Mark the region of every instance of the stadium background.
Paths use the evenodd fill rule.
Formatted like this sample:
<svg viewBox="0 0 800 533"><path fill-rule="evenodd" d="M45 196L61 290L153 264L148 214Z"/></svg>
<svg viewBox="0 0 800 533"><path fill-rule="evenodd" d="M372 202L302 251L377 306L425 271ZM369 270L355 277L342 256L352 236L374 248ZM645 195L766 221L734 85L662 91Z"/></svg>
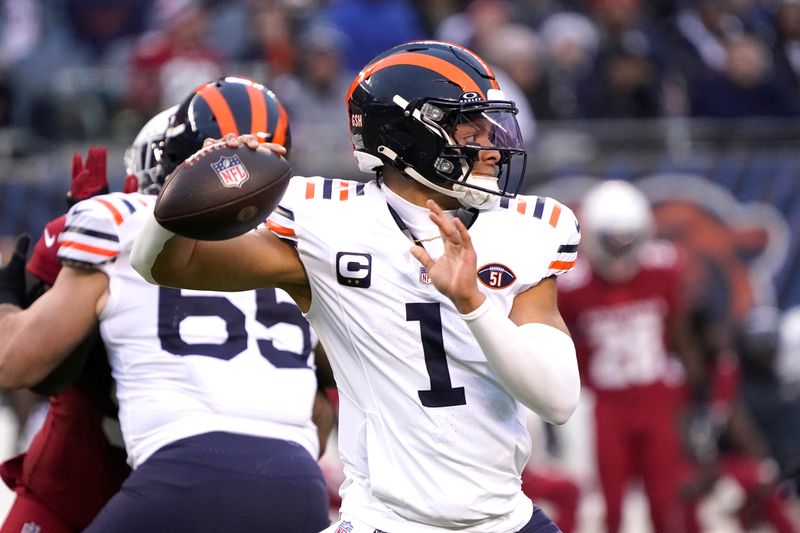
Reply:
<svg viewBox="0 0 800 533"><path fill-rule="evenodd" d="M343 95L357 69L382 49L407 40L433 37L466 44L491 61L522 108L520 120L530 154L524 193L551 195L573 206L593 181L614 178L636 181L655 203L661 233L678 242L697 258L695 267L706 274L706 296L717 317L734 329L753 304L776 305L784 314L783 370L788 377L800 375L800 85L800 4L789 0L516 0L389 0L6 0L0 3L0 253L9 253L14 236L23 230L38 235L45 222L64 211L73 152L85 153L90 145L108 146L108 171L113 191L123 186L123 151L147 117L172 104L197 85L222 74L249 76L272 87L289 109L293 138L293 165L296 173L367 179L355 169L348 140ZM588 476L584 449L560 458L579 475ZM0 450L14 448L9 417L0 430ZM572 424L573 442L587 441L579 422ZM596 501L586 503L584 514L596 511Z"/></svg>

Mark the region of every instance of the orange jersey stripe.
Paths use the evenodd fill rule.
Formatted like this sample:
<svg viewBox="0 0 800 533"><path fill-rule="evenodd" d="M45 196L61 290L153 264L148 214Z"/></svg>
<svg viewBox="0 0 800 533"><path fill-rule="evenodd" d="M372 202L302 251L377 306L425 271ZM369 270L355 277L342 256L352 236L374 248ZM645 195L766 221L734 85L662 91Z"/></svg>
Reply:
<svg viewBox="0 0 800 533"><path fill-rule="evenodd" d="M123 220L123 216L121 214L114 205L107 201L102 199L96 199L97 202L105 206L112 214L117 225L121 224Z"/></svg>
<svg viewBox="0 0 800 533"><path fill-rule="evenodd" d="M111 250L96 247L79 243L72 241L63 241L60 243L60 247L69 248L73 248L79 250L88 252L100 255L107 257L111 257L116 256L118 252Z"/></svg>
<svg viewBox="0 0 800 533"><path fill-rule="evenodd" d="M422 67L439 73L462 88L463 92L474 91L486 99L486 96L476 83L466 72L446 61L432 56L410 52L405 52L392 55L380 60L365 68L354 81L349 88L345 101L349 101L358 84L376 72L388 67L398 65L406 65Z"/></svg>
<svg viewBox="0 0 800 533"><path fill-rule="evenodd" d="M556 227L560 216L561 210L561 204L556 203L550 216L549 223L552 227Z"/></svg>
<svg viewBox="0 0 800 533"><path fill-rule="evenodd" d="M314 197L315 191L315 182L309 180L306 184L306 193L305 197L306 199L310 199Z"/></svg>
<svg viewBox="0 0 800 533"><path fill-rule="evenodd" d="M231 133L235 135L239 135L238 127L228 104L217 87L211 86L207 86L197 93L206 101L209 106L212 113L216 119L222 136Z"/></svg>
<svg viewBox="0 0 800 533"><path fill-rule="evenodd" d="M340 185L339 198L342 201L347 200L349 196L349 184L345 183L341 183Z"/></svg>
<svg viewBox="0 0 800 533"><path fill-rule="evenodd" d="M267 129L268 119L268 109L264 97L260 91L251 85L246 86L251 108L251 126L250 133L254 134L261 133L265 134L270 133Z"/></svg>
<svg viewBox="0 0 800 533"><path fill-rule="evenodd" d="M517 206L517 211L523 215L526 211L527 206L527 202L524 200L520 200Z"/></svg>
<svg viewBox="0 0 800 533"><path fill-rule="evenodd" d="M284 107L279 104L278 107L278 120L273 136L272 142L284 146L287 141L288 119L287 114Z"/></svg>
<svg viewBox="0 0 800 533"><path fill-rule="evenodd" d="M564 270L568 270L574 267L576 261L552 261L549 266L550 269Z"/></svg>
<svg viewBox="0 0 800 533"><path fill-rule="evenodd" d="M297 236L294 230L280 225L271 220L267 220L267 225L268 229L272 231L281 235L290 236Z"/></svg>

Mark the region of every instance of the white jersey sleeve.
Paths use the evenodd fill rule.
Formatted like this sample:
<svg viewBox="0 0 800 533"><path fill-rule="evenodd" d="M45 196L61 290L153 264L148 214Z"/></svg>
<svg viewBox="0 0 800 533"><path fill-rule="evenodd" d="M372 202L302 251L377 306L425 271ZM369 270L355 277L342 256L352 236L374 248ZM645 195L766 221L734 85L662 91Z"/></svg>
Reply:
<svg viewBox="0 0 800 533"><path fill-rule="evenodd" d="M65 228L59 238L60 245L58 256L62 263L95 268L103 270L123 252L124 242L127 235L125 221L140 209L149 209L155 198L136 194L112 193L87 199L77 203L68 212Z"/></svg>
<svg viewBox="0 0 800 533"><path fill-rule="evenodd" d="M580 229L579 224L572 210L551 197L534 196L519 196L514 200L501 202L502 206L537 220L541 223L541 231L548 233L550 246L537 250L545 264L543 278L562 274L571 270L575 266L580 238Z"/></svg>

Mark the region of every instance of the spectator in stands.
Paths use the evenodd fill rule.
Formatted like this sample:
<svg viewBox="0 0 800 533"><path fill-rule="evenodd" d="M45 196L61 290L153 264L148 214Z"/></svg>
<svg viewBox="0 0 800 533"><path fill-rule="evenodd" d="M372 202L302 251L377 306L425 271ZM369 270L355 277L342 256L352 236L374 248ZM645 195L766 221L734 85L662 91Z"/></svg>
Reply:
<svg viewBox="0 0 800 533"><path fill-rule="evenodd" d="M342 104L342 95L346 94L353 77L344 70L343 52L349 41L347 36L336 28L328 25L312 26L297 39L297 73L279 76L273 80L272 85L286 107L293 128L293 169L296 174L317 173L322 168L335 175L350 176L357 175L348 134L346 109Z"/></svg>
<svg viewBox="0 0 800 533"><path fill-rule="evenodd" d="M275 0L254 0L251 4L251 10L249 24L246 30L246 44L241 59L263 63L269 76L273 77L292 73L297 67L297 53L295 41L297 36L297 25L291 15L286 2Z"/></svg>
<svg viewBox="0 0 800 533"><path fill-rule="evenodd" d="M351 74L356 73L376 56L385 50L404 42L425 38L419 12L410 0L341 0L330 3L321 14L321 21L331 24L350 37L351 41L344 52L344 62L346 70Z"/></svg>
<svg viewBox="0 0 800 533"><path fill-rule="evenodd" d="M775 25L776 37L773 47L773 54L776 70L779 76L786 78L791 83L796 95L800 95L800 2L793 0L782 0L775 15Z"/></svg>
<svg viewBox="0 0 800 533"><path fill-rule="evenodd" d="M455 13L443 21L436 32L438 39L449 42L455 42L473 50L481 55L485 55L488 48L496 38L496 33L506 25L510 23L513 18L512 4L506 0L471 0L466 5L463 11Z"/></svg>
<svg viewBox="0 0 800 533"><path fill-rule="evenodd" d="M594 62L590 78L579 86L578 96L582 116L590 118L653 118L660 114L661 75L659 43L661 39L646 25L640 0L596 0L591 3L591 14L600 31L600 46Z"/></svg>
<svg viewBox="0 0 800 533"><path fill-rule="evenodd" d="M599 37L596 27L589 18L582 14L571 12L560 12L547 17L543 22L539 30L544 52L547 86L547 106L534 106L538 119L568 119L581 117L577 94L579 86L587 81L599 44Z"/></svg>
<svg viewBox="0 0 800 533"><path fill-rule="evenodd" d="M693 78L704 68L715 70L723 70L726 60L725 40L732 35L743 32L743 23L725 7L724 0L699 0L688 4L674 18L675 31L667 34L675 36L672 45L675 62L679 63L687 78Z"/></svg>
<svg viewBox="0 0 800 533"><path fill-rule="evenodd" d="M78 45L84 48L90 57L101 58L112 45L124 38L135 38L146 30L147 19L151 12L155 0L68 0L65 7L67 20Z"/></svg>
<svg viewBox="0 0 800 533"><path fill-rule="evenodd" d="M185 94L210 79L219 77L221 69L220 59L212 46L206 41L209 12L204 0L158 0L156 7L156 29L141 36L136 43L131 60L129 82L129 105L145 117L154 116L159 110L177 104Z"/></svg>
<svg viewBox="0 0 800 533"><path fill-rule="evenodd" d="M484 56L490 63L502 69L505 73L519 88L532 108L534 113L537 118L548 115L544 108L547 104L547 83L543 61L543 46L541 40L533 29L521 24L507 24L497 30L493 38L485 49Z"/></svg>
<svg viewBox="0 0 800 533"><path fill-rule="evenodd" d="M691 82L690 93L691 115L700 117L731 118L764 116L783 117L797 116L800 111L800 99L783 80L775 76L766 46L751 35L742 34L728 38L724 43L724 61L722 70L704 69L696 80Z"/></svg>

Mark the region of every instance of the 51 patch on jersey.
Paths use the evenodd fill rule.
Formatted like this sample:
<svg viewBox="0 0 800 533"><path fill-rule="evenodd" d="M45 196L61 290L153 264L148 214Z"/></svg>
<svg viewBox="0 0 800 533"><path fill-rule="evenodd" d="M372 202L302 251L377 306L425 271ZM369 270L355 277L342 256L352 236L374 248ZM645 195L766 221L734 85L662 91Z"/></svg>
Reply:
<svg viewBox="0 0 800 533"><path fill-rule="evenodd" d="M480 281L484 286L491 289L498 290L506 288L513 284L516 279L515 275L510 268L498 263L492 263L480 267L477 274Z"/></svg>

